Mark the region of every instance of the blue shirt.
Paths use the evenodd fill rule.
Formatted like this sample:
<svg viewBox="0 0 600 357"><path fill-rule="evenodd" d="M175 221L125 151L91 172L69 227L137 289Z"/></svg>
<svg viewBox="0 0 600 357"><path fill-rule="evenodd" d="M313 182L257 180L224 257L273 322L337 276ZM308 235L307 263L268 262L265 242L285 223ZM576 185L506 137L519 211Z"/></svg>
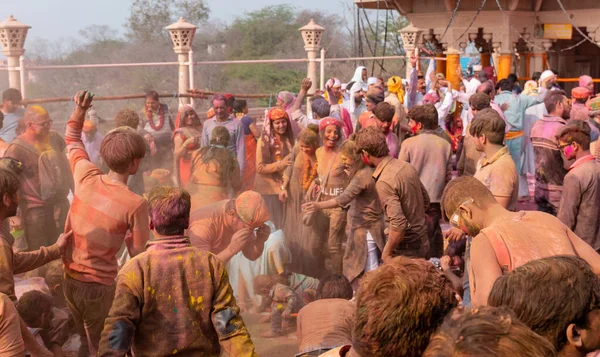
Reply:
<svg viewBox="0 0 600 357"><path fill-rule="evenodd" d="M0 138L9 144L16 138L16 131L18 120L24 116L25 109L19 108L13 113L4 113L4 117L3 126L0 130Z"/></svg>

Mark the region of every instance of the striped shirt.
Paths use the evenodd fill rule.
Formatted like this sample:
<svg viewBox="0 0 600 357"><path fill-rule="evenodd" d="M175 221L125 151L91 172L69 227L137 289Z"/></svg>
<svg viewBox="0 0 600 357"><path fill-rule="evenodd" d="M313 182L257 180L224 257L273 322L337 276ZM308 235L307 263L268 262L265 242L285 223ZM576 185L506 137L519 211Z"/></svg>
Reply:
<svg viewBox="0 0 600 357"><path fill-rule="evenodd" d="M126 243L131 257L142 251L149 236L147 203L144 198L130 191L125 184L112 180L90 161L81 140L81 129L83 125L83 115L76 109L67 124L66 138L70 165L75 181L74 197L67 219L65 231L73 230L73 239L70 241L63 259L66 274L74 279L84 282L93 282L112 286L117 275L118 267L115 256L122 246L128 231L132 232L132 240Z"/></svg>

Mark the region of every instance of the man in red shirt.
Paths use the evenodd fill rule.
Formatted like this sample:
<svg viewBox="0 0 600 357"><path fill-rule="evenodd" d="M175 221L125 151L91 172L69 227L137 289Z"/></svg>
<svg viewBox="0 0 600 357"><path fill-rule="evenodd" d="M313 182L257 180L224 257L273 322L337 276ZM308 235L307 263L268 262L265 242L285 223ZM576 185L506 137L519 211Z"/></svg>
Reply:
<svg viewBox="0 0 600 357"><path fill-rule="evenodd" d="M103 161L111 171L106 175L90 161L81 140L81 134L86 112L91 106L93 95L84 91L76 94L75 99L76 106L68 122L65 136L69 156L69 160L75 183L74 198L67 219L66 230L73 230L73 239L63 259L65 272L64 292L68 304L77 325L86 331L91 355L96 355L99 342L105 319L110 309L115 292L115 280L118 268L115 256L125 240L129 253L132 257L144 251L145 245L149 235L149 224L146 200L128 189L127 184L128 177L135 174L146 151L145 143L142 137L131 128L118 128L107 133L101 144L100 152Z"/></svg>

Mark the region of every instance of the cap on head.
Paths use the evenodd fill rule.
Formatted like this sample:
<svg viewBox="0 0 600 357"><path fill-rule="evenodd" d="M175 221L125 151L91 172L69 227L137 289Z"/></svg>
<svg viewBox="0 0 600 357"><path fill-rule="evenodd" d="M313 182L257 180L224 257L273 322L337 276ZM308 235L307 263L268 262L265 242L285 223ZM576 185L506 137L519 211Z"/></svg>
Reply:
<svg viewBox="0 0 600 357"><path fill-rule="evenodd" d="M588 89L584 87L576 87L572 89L571 93L572 97L576 99L580 99L585 100L589 98L590 94Z"/></svg>

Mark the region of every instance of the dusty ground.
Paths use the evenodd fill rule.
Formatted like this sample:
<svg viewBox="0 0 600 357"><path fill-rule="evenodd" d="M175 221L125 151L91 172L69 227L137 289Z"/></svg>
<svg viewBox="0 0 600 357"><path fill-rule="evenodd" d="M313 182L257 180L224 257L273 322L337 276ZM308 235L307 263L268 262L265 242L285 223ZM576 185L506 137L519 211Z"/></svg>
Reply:
<svg viewBox="0 0 600 357"><path fill-rule="evenodd" d="M298 353L297 344L297 340L295 332L293 332L286 336L270 339L261 338L260 334L268 330L270 327L269 323L258 323L262 316L258 314L249 314L243 314L244 322L248 328L256 349L256 353L261 357L291 357ZM65 353L66 357L77 357L77 350L79 346L79 342L77 337L73 337L67 344ZM227 354L223 354L223 356L227 356Z"/></svg>

